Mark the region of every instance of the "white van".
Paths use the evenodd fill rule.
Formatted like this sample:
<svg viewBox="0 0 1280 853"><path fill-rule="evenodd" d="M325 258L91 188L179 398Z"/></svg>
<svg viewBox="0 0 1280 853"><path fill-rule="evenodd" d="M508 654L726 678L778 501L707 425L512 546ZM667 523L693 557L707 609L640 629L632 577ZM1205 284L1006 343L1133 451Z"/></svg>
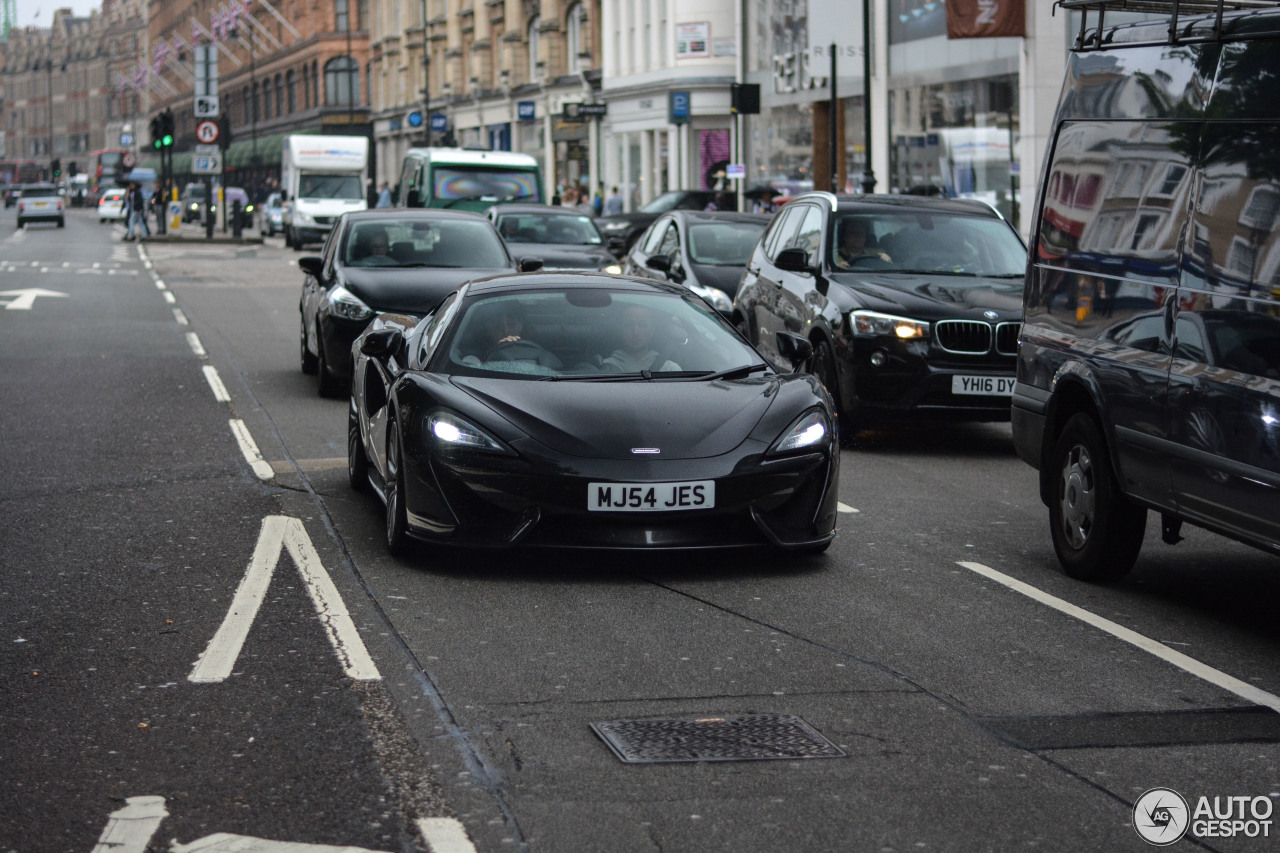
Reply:
<svg viewBox="0 0 1280 853"><path fill-rule="evenodd" d="M368 172L368 138L355 136L289 135L283 142L281 188L283 199L283 226L287 245L300 251L306 243L323 242L342 213L367 209L366 184Z"/></svg>

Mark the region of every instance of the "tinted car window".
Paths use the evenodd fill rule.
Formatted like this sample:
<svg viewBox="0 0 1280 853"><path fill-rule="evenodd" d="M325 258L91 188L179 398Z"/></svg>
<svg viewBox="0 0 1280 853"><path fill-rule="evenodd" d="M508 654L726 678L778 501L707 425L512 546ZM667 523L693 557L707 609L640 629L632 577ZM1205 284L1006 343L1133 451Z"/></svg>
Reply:
<svg viewBox="0 0 1280 853"><path fill-rule="evenodd" d="M647 255L652 255L658 252L658 248L661 244L665 236L669 220L658 220L649 230L643 242L643 253Z"/></svg>
<svg viewBox="0 0 1280 853"><path fill-rule="evenodd" d="M679 249L679 234L677 225L673 222L669 222L663 232L662 239L657 250L657 254L671 257L678 253Z"/></svg>
<svg viewBox="0 0 1280 853"><path fill-rule="evenodd" d="M775 259L778 253L789 244L799 226L804 211L803 207L797 206L786 209L775 219L765 240L765 256L771 260Z"/></svg>
<svg viewBox="0 0 1280 853"><path fill-rule="evenodd" d="M486 220L446 220L388 219L354 220L349 223L340 253L342 263L353 266L395 266L500 268L510 266L507 253L492 225Z"/></svg>
<svg viewBox="0 0 1280 853"><path fill-rule="evenodd" d="M56 188L51 185L29 185L23 188L20 197L24 198L45 197L58 194Z"/></svg>
<svg viewBox="0 0 1280 853"><path fill-rule="evenodd" d="M822 215L819 209L813 205L805 205L802 209L803 216L795 236L789 243L787 248L799 248L805 252L811 265L815 266L819 263L822 231Z"/></svg>
<svg viewBox="0 0 1280 853"><path fill-rule="evenodd" d="M699 264L721 266L742 266L746 264L763 231L763 224L728 222L694 222L689 227L689 242L692 261Z"/></svg>

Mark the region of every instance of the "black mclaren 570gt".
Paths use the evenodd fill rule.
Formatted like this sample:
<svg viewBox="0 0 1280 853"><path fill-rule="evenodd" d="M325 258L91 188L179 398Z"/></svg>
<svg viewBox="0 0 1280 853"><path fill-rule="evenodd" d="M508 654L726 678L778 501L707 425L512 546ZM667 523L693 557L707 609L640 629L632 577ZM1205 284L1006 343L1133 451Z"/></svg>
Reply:
<svg viewBox="0 0 1280 853"><path fill-rule="evenodd" d="M348 446L351 486L374 489L385 505L387 544L392 553L405 553L412 539L463 546L536 546L620 549L688 549L762 545L816 553L827 548L835 532L839 457L831 398L811 375L776 372L718 313L683 287L662 282L588 273L500 275L465 284L424 319L384 313L355 341ZM778 344L796 366L812 355L809 343L801 336L782 331Z"/></svg>

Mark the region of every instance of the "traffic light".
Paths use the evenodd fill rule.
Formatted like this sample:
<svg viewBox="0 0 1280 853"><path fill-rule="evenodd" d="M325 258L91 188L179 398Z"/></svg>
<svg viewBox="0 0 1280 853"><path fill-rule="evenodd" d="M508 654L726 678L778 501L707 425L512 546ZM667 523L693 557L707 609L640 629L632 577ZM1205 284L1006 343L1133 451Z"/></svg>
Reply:
<svg viewBox="0 0 1280 853"><path fill-rule="evenodd" d="M53 158L51 164L51 169L53 177L56 181L61 175L61 163L60 158Z"/></svg>
<svg viewBox="0 0 1280 853"><path fill-rule="evenodd" d="M159 115L161 122L160 128L161 132L161 136L160 140L162 148L169 148L173 146L174 142L175 125L173 115L171 110L167 109Z"/></svg>
<svg viewBox="0 0 1280 853"><path fill-rule="evenodd" d="M158 114L150 119L150 134L152 147L156 150L160 150L162 146L161 141L162 136L161 125L161 117Z"/></svg>
<svg viewBox="0 0 1280 853"><path fill-rule="evenodd" d="M225 114L216 120L219 128L219 134L217 142L219 149L225 152L231 145L232 141L232 131L230 119L228 115Z"/></svg>
<svg viewBox="0 0 1280 853"><path fill-rule="evenodd" d="M77 161L73 161L68 164L67 171L69 177L75 177L79 172Z"/></svg>
<svg viewBox="0 0 1280 853"><path fill-rule="evenodd" d="M752 115L760 114L760 84L745 84L733 83L731 87L731 112L735 114Z"/></svg>

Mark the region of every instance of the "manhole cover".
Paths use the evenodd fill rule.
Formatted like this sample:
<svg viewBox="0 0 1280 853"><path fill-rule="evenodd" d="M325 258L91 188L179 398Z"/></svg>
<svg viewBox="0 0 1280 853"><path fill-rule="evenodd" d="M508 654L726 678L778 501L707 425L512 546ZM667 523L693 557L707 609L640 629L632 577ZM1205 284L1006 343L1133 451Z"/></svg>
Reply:
<svg viewBox="0 0 1280 853"><path fill-rule="evenodd" d="M842 757L846 754L799 717L788 715L743 715L690 718L622 720L589 724L623 763L640 763L763 760L773 759L788 760Z"/></svg>

